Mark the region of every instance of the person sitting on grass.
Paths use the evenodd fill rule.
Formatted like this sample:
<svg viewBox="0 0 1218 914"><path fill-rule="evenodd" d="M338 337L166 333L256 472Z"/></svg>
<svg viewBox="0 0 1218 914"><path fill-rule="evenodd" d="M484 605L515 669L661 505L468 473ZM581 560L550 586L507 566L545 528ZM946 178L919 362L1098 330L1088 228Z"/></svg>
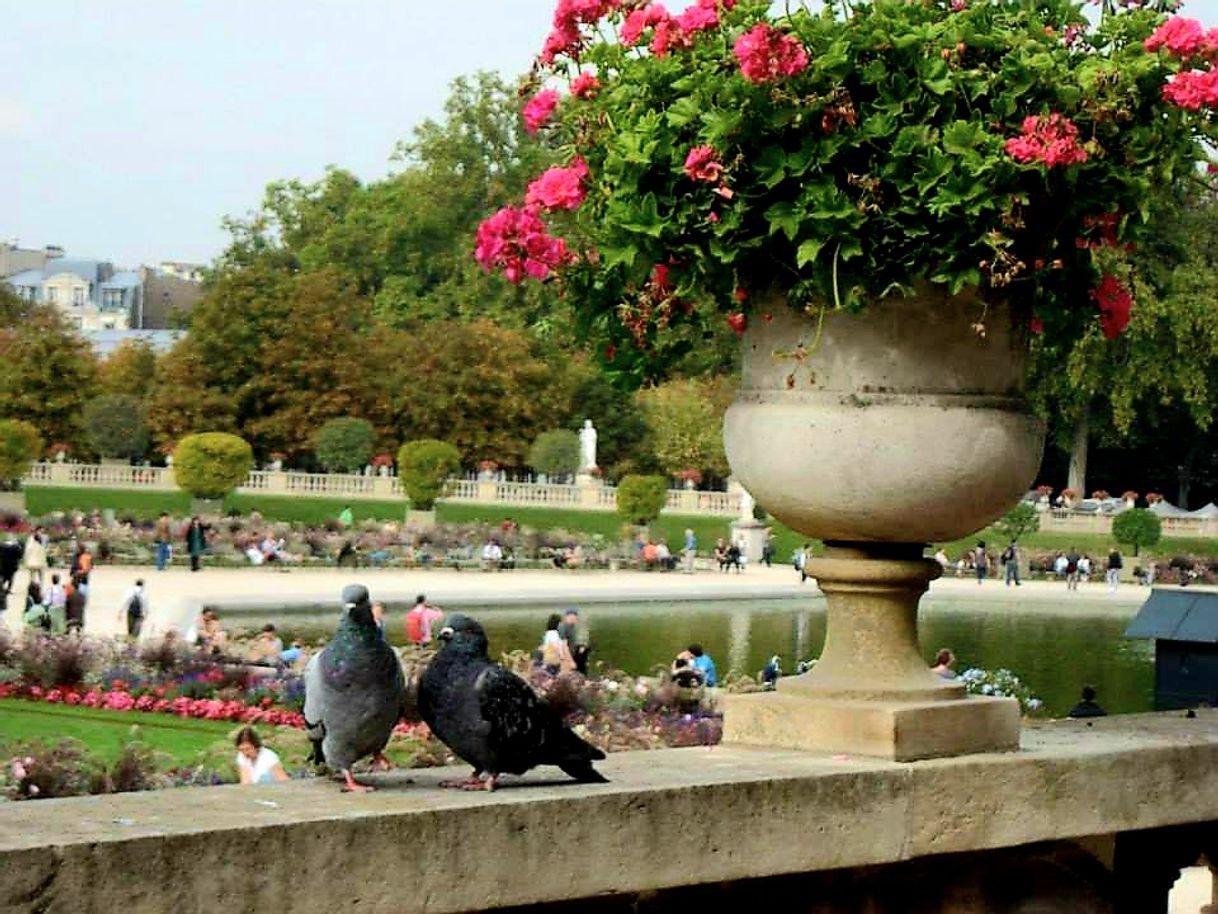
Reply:
<svg viewBox="0 0 1218 914"><path fill-rule="evenodd" d="M1090 685L1085 685L1081 692L1080 700L1068 714L1068 718L1090 718L1107 716L1107 712L1096 702L1096 689Z"/></svg>
<svg viewBox="0 0 1218 914"><path fill-rule="evenodd" d="M261 739L255 729L247 726L238 731L235 741L237 750L236 763L241 784L246 785L286 781L290 779L278 756L274 751L263 745Z"/></svg>

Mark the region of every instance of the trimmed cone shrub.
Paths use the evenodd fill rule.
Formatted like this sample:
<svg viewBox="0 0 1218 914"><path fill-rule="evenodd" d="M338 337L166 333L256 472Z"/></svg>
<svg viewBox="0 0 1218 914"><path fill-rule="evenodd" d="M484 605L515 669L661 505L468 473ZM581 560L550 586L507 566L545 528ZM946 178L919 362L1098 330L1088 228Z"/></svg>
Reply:
<svg viewBox="0 0 1218 914"><path fill-rule="evenodd" d="M376 432L369 420L353 417L340 417L328 421L316 432L314 449L318 460L327 471L350 473L357 472L367 465L373 456L376 440Z"/></svg>
<svg viewBox="0 0 1218 914"><path fill-rule="evenodd" d="M212 432L187 436L179 441L174 451L174 471L177 485L197 498L221 498L243 482L254 465L252 448L244 439L228 433Z"/></svg>
<svg viewBox="0 0 1218 914"><path fill-rule="evenodd" d="M619 483L617 489L617 513L622 519L631 524L646 525L659 516L666 503L667 495L667 480L660 476L627 475Z"/></svg>
<svg viewBox="0 0 1218 914"><path fill-rule="evenodd" d="M443 496L447 478L460 469L460 454L454 445L434 439L423 439L402 445L398 456L399 478L414 508L418 510L432 510L437 499Z"/></svg>

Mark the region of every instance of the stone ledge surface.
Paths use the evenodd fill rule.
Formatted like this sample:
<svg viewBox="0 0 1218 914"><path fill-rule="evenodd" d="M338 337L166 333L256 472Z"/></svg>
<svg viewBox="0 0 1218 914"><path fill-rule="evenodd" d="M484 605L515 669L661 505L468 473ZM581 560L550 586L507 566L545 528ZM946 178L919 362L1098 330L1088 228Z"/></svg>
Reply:
<svg viewBox="0 0 1218 914"><path fill-rule="evenodd" d="M0 804L0 911L136 912L237 910L456 912L720 881L897 862L933 854L1012 847L1043 841L1218 819L1218 711L1189 720L1174 712L1028 726L1019 752L903 763L731 746L617 754L601 764L610 785L574 785L535 774L493 794L444 792L435 785L452 771L435 769L371 776L381 789L371 795L346 796L327 780L251 787L198 788L103 797Z"/></svg>

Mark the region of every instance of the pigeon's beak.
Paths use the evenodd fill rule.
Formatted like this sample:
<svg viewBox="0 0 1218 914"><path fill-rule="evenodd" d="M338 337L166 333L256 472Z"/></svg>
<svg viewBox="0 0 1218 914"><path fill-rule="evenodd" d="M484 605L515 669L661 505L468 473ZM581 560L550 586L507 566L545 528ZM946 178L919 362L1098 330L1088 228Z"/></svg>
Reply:
<svg viewBox="0 0 1218 914"><path fill-rule="evenodd" d="M446 643L452 639L454 632L451 627L446 626L439 631L438 639Z"/></svg>

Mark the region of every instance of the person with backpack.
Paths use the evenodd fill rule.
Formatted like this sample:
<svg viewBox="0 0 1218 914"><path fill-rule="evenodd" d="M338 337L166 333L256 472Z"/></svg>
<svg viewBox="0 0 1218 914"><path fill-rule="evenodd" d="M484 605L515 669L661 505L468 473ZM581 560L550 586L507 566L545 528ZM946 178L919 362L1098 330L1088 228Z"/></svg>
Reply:
<svg viewBox="0 0 1218 914"><path fill-rule="evenodd" d="M51 629L51 618L48 609L45 605L41 587L37 581L31 580L27 590L23 620L26 625L37 628L49 633Z"/></svg>
<svg viewBox="0 0 1218 914"><path fill-rule="evenodd" d="M1120 576L1123 565L1123 558L1119 550L1114 546L1107 557L1106 572L1106 576L1109 592L1114 593L1118 590Z"/></svg>
<svg viewBox="0 0 1218 914"><path fill-rule="evenodd" d="M1005 586L1010 587L1013 581L1015 586L1021 586L1019 565L1020 561L1019 549L1015 540L1011 540L1009 544L1001 554L1000 560L1004 568L1004 574Z"/></svg>
<svg viewBox="0 0 1218 914"><path fill-rule="evenodd" d="M125 621L128 637L134 640L138 640L140 636L142 625L147 613L147 599L143 579L137 579L133 588L128 591L124 598L119 614L119 623Z"/></svg>
<svg viewBox="0 0 1218 914"><path fill-rule="evenodd" d="M443 619L444 613L439 608L428 603L424 594L418 594L415 604L406 616L406 626L407 638L411 643L421 646L426 646L432 642L434 623Z"/></svg>

